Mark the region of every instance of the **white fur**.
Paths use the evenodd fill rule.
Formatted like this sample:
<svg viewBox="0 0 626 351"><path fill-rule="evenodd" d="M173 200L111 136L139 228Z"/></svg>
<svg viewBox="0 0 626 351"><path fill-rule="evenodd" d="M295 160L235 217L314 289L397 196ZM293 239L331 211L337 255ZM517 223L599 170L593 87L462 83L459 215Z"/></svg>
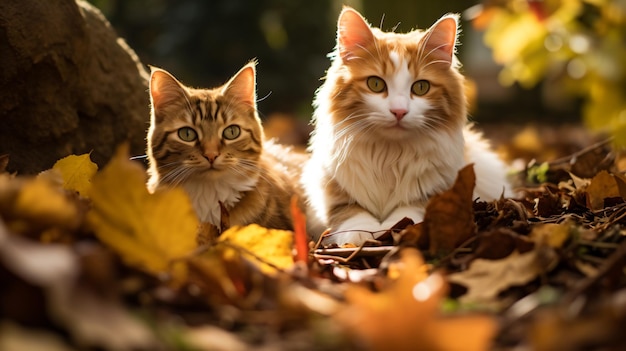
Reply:
<svg viewBox="0 0 626 351"><path fill-rule="evenodd" d="M324 237L323 244L328 245L334 244L341 245L348 242L359 245L368 240L377 239L402 219L407 218L411 219L416 223L423 221L424 211L424 207L416 207L404 206L398 208L391 213L384 222L381 222L369 213L365 212L361 212L342 223L339 227L334 230L332 234Z"/></svg>
<svg viewBox="0 0 626 351"><path fill-rule="evenodd" d="M464 129L464 136L466 144L466 149L467 163L473 163L476 177L476 184L474 192L474 197L486 201L498 199L502 196L507 197L513 197L514 193L507 179L507 167L501 159L490 149L490 145L477 133L468 128Z"/></svg>
<svg viewBox="0 0 626 351"><path fill-rule="evenodd" d="M340 245L349 242L359 245L373 236L366 232L378 232L388 229L405 216L417 222L423 221L424 209L429 197L451 187L460 169L468 163L474 163L477 181L475 195L486 201L499 198L501 194L511 195L510 188L506 180L506 168L478 134L465 127L463 121L449 128L431 128L424 114L431 107L426 99L409 95L413 78L408 70L407 63L392 53L391 62L397 61L396 71L391 77L384 77L389 94L366 94L363 98L369 112L367 117L354 123L354 129L345 129L332 123L330 104L333 86L328 82L323 85L318 93L315 114L316 126L310 145L312 156L303 173L303 183L310 203L319 221L328 224L328 210L337 199L326 198L324 179L333 178L349 196L348 202L358 204L370 213L359 213L330 230L343 233L330 236L324 243L336 243ZM408 112L399 122L390 110L407 101Z"/></svg>
<svg viewBox="0 0 626 351"><path fill-rule="evenodd" d="M396 51L391 51L389 55L389 58L392 63L393 63L394 67L398 67L401 65L400 60L400 54Z"/></svg>
<svg viewBox="0 0 626 351"><path fill-rule="evenodd" d="M232 175L228 175L221 178L217 181L208 177L204 178L197 178L183 183L183 186L189 195L195 210L201 222L208 222L219 227L221 216L219 201L228 207L231 207L238 202L241 197L243 192L250 190L257 184L257 178L242 178Z"/></svg>

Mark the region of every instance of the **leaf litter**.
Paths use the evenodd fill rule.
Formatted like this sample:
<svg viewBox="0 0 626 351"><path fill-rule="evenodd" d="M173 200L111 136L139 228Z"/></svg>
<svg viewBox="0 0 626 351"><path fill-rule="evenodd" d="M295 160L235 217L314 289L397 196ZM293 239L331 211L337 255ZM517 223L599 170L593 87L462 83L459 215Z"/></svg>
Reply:
<svg viewBox="0 0 626 351"><path fill-rule="evenodd" d="M216 229L198 222L182 189L172 189L151 194L146 191L144 169L128 159L128 151L123 146L105 168L98 171L87 155L69 156L36 178L4 173L8 157L1 157L0 178L0 347L13 349L74 350L93 348L105 350L480 350L619 350L626 346L626 289L625 268L626 179L619 169L620 158L603 142L566 157L539 163L530 163L519 173L520 197L487 202L472 198L475 177L471 165L460 171L454 187L429 201L424 222L416 224L405 218L378 239L360 247L325 248L306 241L304 216L293 200L294 232L252 226L227 228L219 237ZM228 227L228 215L223 208L221 227Z"/></svg>

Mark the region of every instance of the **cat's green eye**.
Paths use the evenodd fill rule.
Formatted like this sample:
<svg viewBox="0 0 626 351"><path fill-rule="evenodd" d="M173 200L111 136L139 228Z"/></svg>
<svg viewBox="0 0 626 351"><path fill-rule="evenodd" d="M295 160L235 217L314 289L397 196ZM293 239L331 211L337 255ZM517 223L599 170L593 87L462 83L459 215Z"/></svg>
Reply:
<svg viewBox="0 0 626 351"><path fill-rule="evenodd" d="M187 142L191 142L196 140L197 138L197 134L195 130L193 128L189 127L183 127L179 129L178 130L178 135L180 139Z"/></svg>
<svg viewBox="0 0 626 351"><path fill-rule="evenodd" d="M386 89L386 85L384 80L381 78L376 76L372 76L367 78L367 85L369 89L373 92L378 93L382 92Z"/></svg>
<svg viewBox="0 0 626 351"><path fill-rule="evenodd" d="M222 134L224 138L228 140L233 140L240 136L241 131L240 127L237 125L230 125L224 129Z"/></svg>
<svg viewBox="0 0 626 351"><path fill-rule="evenodd" d="M426 80L419 80L415 82L414 82L411 88L412 93L418 96L422 96L426 94L429 90L430 88L430 83Z"/></svg>

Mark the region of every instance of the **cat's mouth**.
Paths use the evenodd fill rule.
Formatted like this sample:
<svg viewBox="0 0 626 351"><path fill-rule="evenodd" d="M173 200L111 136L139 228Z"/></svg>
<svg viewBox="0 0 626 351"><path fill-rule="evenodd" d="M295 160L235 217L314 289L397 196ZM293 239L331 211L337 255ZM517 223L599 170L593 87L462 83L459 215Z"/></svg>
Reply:
<svg viewBox="0 0 626 351"><path fill-rule="evenodd" d="M387 127L386 129L390 131L400 132L404 132L409 131L409 128L400 120L401 121L396 121L392 124L387 125Z"/></svg>

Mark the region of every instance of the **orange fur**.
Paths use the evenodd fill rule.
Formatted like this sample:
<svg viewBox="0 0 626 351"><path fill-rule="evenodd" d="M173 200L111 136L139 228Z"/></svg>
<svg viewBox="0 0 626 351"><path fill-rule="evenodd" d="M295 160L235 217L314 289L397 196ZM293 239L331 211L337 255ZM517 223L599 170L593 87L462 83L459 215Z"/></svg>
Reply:
<svg viewBox="0 0 626 351"><path fill-rule="evenodd" d="M336 231L346 232L344 236L329 241L341 244L347 240L358 243L364 239L360 232L381 232L406 216L421 221L425 204L431 196L451 187L459 169L469 162L476 162L477 177L484 177L490 183L480 182L475 194L488 201L510 191L505 176L505 168L478 134L467 127L464 79L458 69L460 65L454 54L457 31L457 16L445 15L428 30L416 30L405 34L384 32L371 26L353 9L346 7L339 16L337 46L324 83L316 94L314 119L315 127L310 146L312 155L304 173L303 183L318 219Z"/></svg>
<svg viewBox="0 0 626 351"><path fill-rule="evenodd" d="M152 106L151 123L148 135L148 155L150 163L148 187L151 192L160 187L181 186L186 190L201 221L219 227L221 215L219 202L223 203L228 212L230 225L244 225L256 223L269 228L291 229L292 224L289 206L292 195L302 194L298 185L299 169L294 164L302 162L297 154L288 152L285 148L265 140L261 122L256 111L255 72L254 62L243 67L228 83L214 89L195 89L186 87L165 71L156 68L152 69L150 89ZM193 140L183 140L191 135Z"/></svg>

